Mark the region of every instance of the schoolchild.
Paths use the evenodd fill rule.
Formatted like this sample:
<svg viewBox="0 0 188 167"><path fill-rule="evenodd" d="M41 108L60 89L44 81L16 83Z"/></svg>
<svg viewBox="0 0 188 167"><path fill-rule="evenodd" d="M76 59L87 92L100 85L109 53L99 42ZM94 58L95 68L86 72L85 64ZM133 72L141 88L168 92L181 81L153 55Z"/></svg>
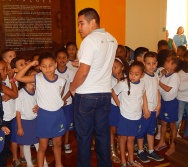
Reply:
<svg viewBox="0 0 188 167"><path fill-rule="evenodd" d="M13 160L12 165L15 166L15 167L20 165L21 166L20 162L26 162L26 160L24 156L23 150L23 146L21 145L19 145L20 153L20 157L18 160L18 146L16 137L17 133L16 126L17 122L16 124L16 117L15 117L12 122L12 129L11 136L11 140L12 144L11 142L13 156ZM24 68L26 64L26 60L24 58L20 57L16 57L12 59L10 63L11 69L13 69L15 73L14 75L16 75L17 72ZM21 83L17 82L15 82L17 87L18 87L18 91L22 86ZM33 161L36 161L36 159L33 159Z"/></svg>
<svg viewBox="0 0 188 167"><path fill-rule="evenodd" d="M165 40L159 40L157 44L157 49L158 47L157 51L159 54L159 51L164 50L169 50L168 46L168 42Z"/></svg>
<svg viewBox="0 0 188 167"><path fill-rule="evenodd" d="M19 90L18 97L16 100L15 106L16 110L16 118L17 122L16 127L17 134L16 139L18 144L23 145L23 149L25 160L26 158L27 167L34 167L32 162L30 146L31 146L33 143L37 151L38 149L38 139L36 136L36 129L37 113L34 113L33 110L34 106L38 105L37 104L36 102L35 85L34 83L27 83ZM26 74L27 75L34 75L38 72L30 68ZM44 167L48 167L48 165L45 158L44 165Z"/></svg>
<svg viewBox="0 0 188 167"><path fill-rule="evenodd" d="M175 150L174 138L177 136L176 126L176 122L178 119L178 100L176 99L180 83L180 79L177 73L181 70L182 62L180 59L174 56L169 56L164 64L164 68L167 70L167 74L166 74L161 78L159 83L160 87L159 86L161 97L161 109L159 114L159 118L161 121L161 137L160 141L156 147L155 148L156 151L159 151L167 147L165 140L166 131L167 127L167 123L170 123L171 135L171 140L170 147L165 154L168 155L172 154Z"/></svg>
<svg viewBox="0 0 188 167"><path fill-rule="evenodd" d="M111 158L114 163L120 163L120 160L117 154L118 153L120 153L119 146L119 142L115 142L118 141L114 139L117 139L117 129L119 121L120 114L120 110L113 99L112 97L111 102L111 108L109 116L110 131L111 141ZM116 57L112 68L112 80L111 85L112 83L112 88L123 78L127 75L128 66L129 66L127 62L121 57ZM116 147L117 145L117 149L116 151Z"/></svg>
<svg viewBox="0 0 188 167"><path fill-rule="evenodd" d="M121 57L124 61L128 59L126 58L127 56L127 52L126 48L122 45L119 44L116 51L116 55L114 56L119 57Z"/></svg>
<svg viewBox="0 0 188 167"><path fill-rule="evenodd" d="M184 46L181 45L177 47L177 57L178 57L183 60L184 55L187 50L188 49Z"/></svg>
<svg viewBox="0 0 188 167"><path fill-rule="evenodd" d="M157 66L157 54L154 52L147 52L144 56L144 63L145 67L144 76L142 79L143 80L145 84L147 100L148 104L148 108L151 114L149 118L147 119L146 120L143 116L141 119L141 132L140 130L138 137L137 135L138 147L138 152L137 156L143 163L147 163L150 162L149 158L153 159L157 161L161 161L165 159L163 158L157 154L154 150L154 136L156 132L156 125L157 117L159 114L160 109L161 105L160 99L159 84L159 79L157 75L153 73ZM147 135L148 151L148 153L144 152L143 148L144 136Z"/></svg>
<svg viewBox="0 0 188 167"><path fill-rule="evenodd" d="M126 165L127 164L131 166L142 167L140 166L143 166L136 161L134 161L133 151L134 153L134 143L135 135L136 137L141 129L140 122L140 121L142 113L142 107L144 111L144 116L146 119L150 117L150 112L148 111L146 94L144 82L140 79L143 77L144 67L143 63L142 63L138 61L134 61L130 66L130 68L128 74L127 79L123 80L116 85L112 90L112 95L118 107L120 107L120 113L121 113L118 125L117 133L120 135L120 146L121 162L121 166L125 167ZM126 160L125 156L125 152L127 146L128 152L128 160Z"/></svg>
<svg viewBox="0 0 188 167"><path fill-rule="evenodd" d="M8 66L6 62L2 59L0 59L0 72L2 80L2 90L1 92L3 104L3 112L4 110L3 120L6 126L10 131L12 130L12 126L11 126L13 118L15 118L16 113L15 112L15 104L13 99L18 97L18 91L16 86L15 81L13 78L14 74L14 71L10 69L8 71ZM10 151L9 146L10 148L11 134L5 136L5 145L3 150L0 155L0 166L6 167L6 159ZM6 81L8 77L9 81L10 86L9 86Z"/></svg>
<svg viewBox="0 0 188 167"><path fill-rule="evenodd" d="M178 121L176 123L176 127L178 134L177 132L177 137L182 137L179 135L180 131L179 128L181 123L181 125L187 120L188 110L188 92L187 88L188 82L188 51L186 51L183 58L184 59L183 63L182 70L179 71L178 74L180 78L180 86L179 86L177 98L179 103L178 116ZM184 134L184 135L188 136L185 134ZM186 119L183 119L184 118Z"/></svg>
<svg viewBox="0 0 188 167"><path fill-rule="evenodd" d="M77 46L75 42L69 42L66 44L66 48L68 55L68 56L69 61L67 63L67 67L73 71L75 72L73 73L76 73L78 69L78 68L79 67L74 65L73 67L73 62L76 61L77 57L77 54L78 50Z"/></svg>
<svg viewBox="0 0 188 167"><path fill-rule="evenodd" d="M69 90L70 84L73 80L75 73L67 67L68 58L68 54L66 50L62 49L56 52L57 69L55 71L56 74L60 77L64 78L66 81L66 83L65 88L63 93L62 98L64 102L64 104L63 108L67 122L68 127L65 135L64 146L64 150L66 154L71 153L72 151L72 150L69 143L69 131L73 130L74 129L73 118L72 98Z"/></svg>
<svg viewBox="0 0 188 167"><path fill-rule="evenodd" d="M39 149L37 153L37 161L38 167L43 167L45 154L48 144L48 139L52 137L53 143L53 148L55 159L56 167L62 167L61 157L61 153L62 135L64 135L66 131L66 126L67 128L65 116L62 108L63 104L63 100L61 99L61 95L63 88L65 84L65 80L54 73L57 65L55 58L51 53L46 52L39 56L39 61L33 61L20 71L16 74L16 80L26 83L35 82L36 87L37 103L39 107L37 119L37 130L36 134L39 139ZM33 76L24 76L30 67L35 66L39 64L41 72Z"/></svg>
<svg viewBox="0 0 188 167"><path fill-rule="evenodd" d="M12 59L16 57L16 54L14 50L10 49L6 49L2 51L1 54L2 59L7 63L8 67L8 69L12 69L11 68L10 64Z"/></svg>
<svg viewBox="0 0 188 167"><path fill-rule="evenodd" d="M139 61L143 63L144 55L145 53L149 51L149 49L145 47L139 47L135 49L134 54L134 61Z"/></svg>

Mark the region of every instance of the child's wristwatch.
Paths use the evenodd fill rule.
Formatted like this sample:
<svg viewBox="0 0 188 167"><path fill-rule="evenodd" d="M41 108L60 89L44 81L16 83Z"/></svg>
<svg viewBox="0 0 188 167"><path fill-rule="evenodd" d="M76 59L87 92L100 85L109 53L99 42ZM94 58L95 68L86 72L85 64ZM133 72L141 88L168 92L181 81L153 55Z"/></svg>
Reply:
<svg viewBox="0 0 188 167"><path fill-rule="evenodd" d="M11 78L9 81L10 83L15 82L16 82L15 78Z"/></svg>

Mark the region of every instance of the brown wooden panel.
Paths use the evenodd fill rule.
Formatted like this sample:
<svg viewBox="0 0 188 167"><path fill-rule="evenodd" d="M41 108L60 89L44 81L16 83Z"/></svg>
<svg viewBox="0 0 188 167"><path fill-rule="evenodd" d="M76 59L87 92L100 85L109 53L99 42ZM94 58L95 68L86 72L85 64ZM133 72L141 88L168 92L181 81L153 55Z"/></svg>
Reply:
<svg viewBox="0 0 188 167"><path fill-rule="evenodd" d="M18 56L23 56L27 59L31 58L32 55L40 53L45 51L49 51L53 53L60 48L69 41L75 41L75 0L20 0L4 0L0 2L0 51L8 48L16 51Z"/></svg>
<svg viewBox="0 0 188 167"><path fill-rule="evenodd" d="M61 0L61 14L62 18L61 16L62 22L61 20L62 34L62 43L64 46L67 42L74 41L75 43L76 39L76 35L75 18L75 0Z"/></svg>

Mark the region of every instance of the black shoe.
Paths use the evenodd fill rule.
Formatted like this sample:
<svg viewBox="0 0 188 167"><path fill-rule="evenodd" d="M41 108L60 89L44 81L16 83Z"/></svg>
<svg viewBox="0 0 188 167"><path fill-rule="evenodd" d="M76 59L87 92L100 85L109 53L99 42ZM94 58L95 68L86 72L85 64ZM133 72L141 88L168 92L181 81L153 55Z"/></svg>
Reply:
<svg viewBox="0 0 188 167"><path fill-rule="evenodd" d="M150 162L149 158L148 158L146 153L143 151L139 154L138 152L137 156L143 163L147 163Z"/></svg>
<svg viewBox="0 0 188 167"><path fill-rule="evenodd" d="M154 151L153 152L149 154L149 152L147 156L147 157L156 161L163 161L165 159L159 155Z"/></svg>

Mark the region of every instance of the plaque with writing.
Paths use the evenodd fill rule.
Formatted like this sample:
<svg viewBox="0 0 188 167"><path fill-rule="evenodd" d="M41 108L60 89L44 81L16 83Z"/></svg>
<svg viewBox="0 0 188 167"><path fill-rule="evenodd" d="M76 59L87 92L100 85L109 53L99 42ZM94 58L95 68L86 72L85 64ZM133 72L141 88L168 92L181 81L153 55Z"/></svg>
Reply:
<svg viewBox="0 0 188 167"><path fill-rule="evenodd" d="M1 0L0 3L0 50L8 48L15 50L18 54L23 55L27 54L29 57L32 54L43 51L49 51L54 52L61 47L62 43L61 26L61 22L60 1L58 0Z"/></svg>

